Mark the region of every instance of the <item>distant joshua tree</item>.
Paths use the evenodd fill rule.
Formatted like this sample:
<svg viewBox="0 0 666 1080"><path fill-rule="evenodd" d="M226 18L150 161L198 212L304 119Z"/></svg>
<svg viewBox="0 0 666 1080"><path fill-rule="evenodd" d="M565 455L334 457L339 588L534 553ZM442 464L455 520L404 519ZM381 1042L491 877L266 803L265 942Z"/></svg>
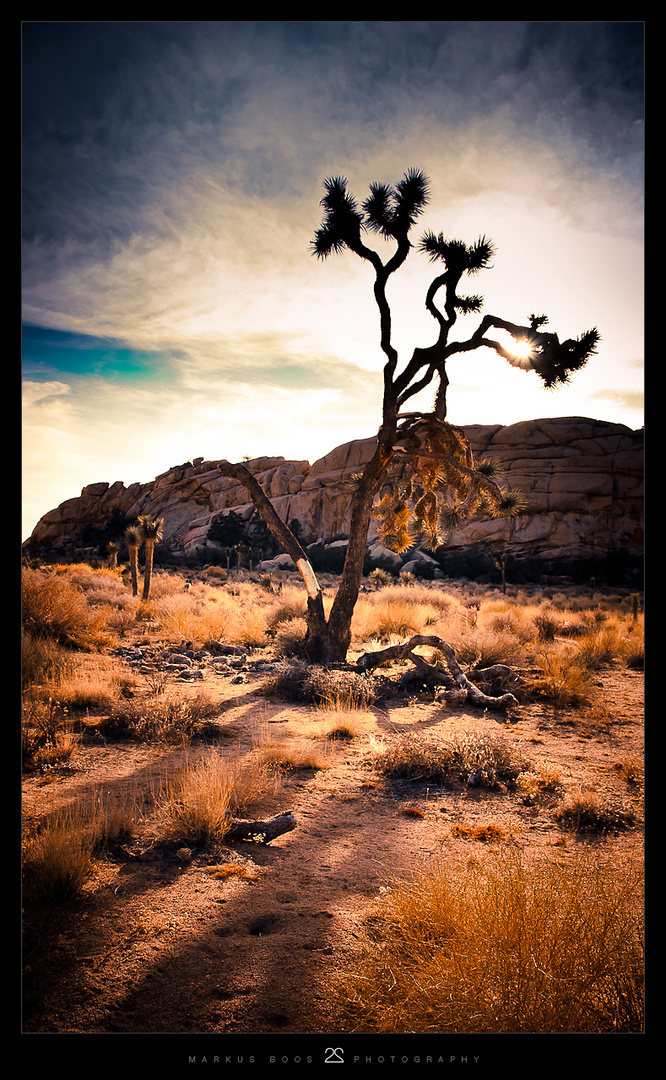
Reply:
<svg viewBox="0 0 666 1080"><path fill-rule="evenodd" d="M374 271L374 296L379 312L379 339L384 355L382 418L373 455L351 484L349 541L340 583L328 617L324 610L322 589L295 532L280 519L271 502L246 465L221 462L219 471L239 481L246 489L263 519L298 567L307 591L307 631L304 647L312 662L344 662L351 639L351 620L360 589L369 527L373 516L379 519L379 539L400 553L418 542L435 549L445 542L448 532L475 514L515 515L524 503L520 494L500 487L492 463L476 462L463 430L446 421L447 361L454 356L489 348L513 366L536 373L547 389L568 382L571 374L584 366L600 340L596 328L561 343L557 335L545 331L546 315L531 315L524 326L487 314L467 340L449 340L458 316L481 312L483 296L459 294L460 281L489 268L496 249L485 235L470 245L426 230L416 247L440 268L425 293L425 308L434 320L436 338L430 346L414 348L411 358L399 368L399 356L392 340L392 319L386 291L390 276L402 266L413 247L409 234L429 200L429 179L419 170L409 170L395 186L372 182L369 195L360 208L342 176L324 180L323 221L312 242L312 253L321 260L349 249ZM409 411L409 401L432 384L436 388L432 411ZM386 262L365 240L373 232L390 247ZM488 335L494 329L509 335L504 343Z"/></svg>
<svg viewBox="0 0 666 1080"><path fill-rule="evenodd" d="M117 565L117 559L120 548L119 542L112 541L107 544L107 552L109 559L109 568L115 569Z"/></svg>
<svg viewBox="0 0 666 1080"><path fill-rule="evenodd" d="M123 538L128 550L132 585L132 591L134 597L138 594L138 555L139 549L143 541L140 526L129 526L125 531Z"/></svg>
<svg viewBox="0 0 666 1080"><path fill-rule="evenodd" d="M149 515L144 515L139 518L139 525L142 539L145 546L144 581L142 600L146 601L149 597L152 575L154 547L162 539L164 522L162 518L152 520Z"/></svg>

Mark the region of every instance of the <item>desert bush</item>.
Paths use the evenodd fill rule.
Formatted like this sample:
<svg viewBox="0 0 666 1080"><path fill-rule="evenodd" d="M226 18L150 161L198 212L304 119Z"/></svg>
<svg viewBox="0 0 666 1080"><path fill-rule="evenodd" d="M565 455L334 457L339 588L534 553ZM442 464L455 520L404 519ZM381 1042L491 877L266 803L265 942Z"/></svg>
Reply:
<svg viewBox="0 0 666 1080"><path fill-rule="evenodd" d="M532 659L537 669L537 674L529 676L526 680L526 686L533 693L557 705L578 705L588 702L591 694L591 680L590 671L580 655L569 647L556 644L537 651L532 654Z"/></svg>
<svg viewBox="0 0 666 1080"><path fill-rule="evenodd" d="M281 664L276 674L265 680L260 689L262 695L292 702L312 704L322 708L341 710L345 709L366 708L376 700L376 691L373 679L352 671L317 668L298 660Z"/></svg>
<svg viewBox="0 0 666 1080"><path fill-rule="evenodd" d="M85 825L76 814L65 814L45 823L28 827L23 837L23 872L24 898L29 903L36 902L49 905L58 905L74 899L81 891L94 872L93 856L94 840Z"/></svg>
<svg viewBox="0 0 666 1080"><path fill-rule="evenodd" d="M633 826L637 822L633 811L627 810L609 805L597 791L581 788L567 796L555 813L555 818L563 825L578 833L619 831Z"/></svg>
<svg viewBox="0 0 666 1080"><path fill-rule="evenodd" d="M54 574L50 574L24 566L22 570L22 611L23 629L33 638L49 638L64 646L82 648L90 646L94 636L95 620L81 588Z"/></svg>
<svg viewBox="0 0 666 1080"><path fill-rule="evenodd" d="M165 697L154 695L142 700L136 698L118 701L108 716L99 721L99 729L108 739L135 741L156 740L169 743L176 743L195 738L215 737L220 734L220 727L212 721L219 711L212 701L204 694L185 697Z"/></svg>
<svg viewBox="0 0 666 1080"><path fill-rule="evenodd" d="M56 685L62 678L73 670L73 664L72 653L50 638L37 637L27 631L22 631L22 684L24 691L31 687L49 685Z"/></svg>
<svg viewBox="0 0 666 1080"><path fill-rule="evenodd" d="M586 633L577 641L577 655L581 663L592 670L596 670L604 664L609 663L616 658L621 649L621 634L618 626L614 623Z"/></svg>
<svg viewBox="0 0 666 1080"><path fill-rule="evenodd" d="M27 771L40 769L68 761L77 747L79 740L77 735L73 732L67 711L61 704L52 699L44 700L26 698L22 704L22 766Z"/></svg>
<svg viewBox="0 0 666 1080"><path fill-rule="evenodd" d="M526 759L499 737L474 733L469 733L445 743L411 735L401 736L379 750L373 760L373 767L384 776L395 779L420 779L441 783L454 777L473 786L498 789L514 785L518 777L528 766Z"/></svg>
<svg viewBox="0 0 666 1080"><path fill-rule="evenodd" d="M459 869L446 864L413 872L406 880L394 879L384 890L363 937L361 960L337 978L336 993L347 1023L345 1030L370 1032L551 1033L640 1032L643 1024L643 958L640 868L623 870L584 854L565 863L543 859L528 867L515 849L501 847Z"/></svg>

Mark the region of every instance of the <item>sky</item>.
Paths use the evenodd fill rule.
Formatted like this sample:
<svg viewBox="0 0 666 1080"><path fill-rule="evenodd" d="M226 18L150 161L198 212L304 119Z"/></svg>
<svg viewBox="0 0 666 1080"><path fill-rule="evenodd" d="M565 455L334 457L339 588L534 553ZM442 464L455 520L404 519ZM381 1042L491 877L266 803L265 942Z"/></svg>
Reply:
<svg viewBox="0 0 666 1080"><path fill-rule="evenodd" d="M430 177L430 202L414 230L414 249L387 289L401 364L436 339L436 325L424 306L425 291L436 270L415 244L426 229L472 243L483 233L496 244L493 268L470 280L470 291L484 294L484 312L523 324L531 312L544 313L562 341L597 326L602 338L596 357L563 388L547 392L536 375L515 369L486 349L449 361L448 419L455 424L504 424L550 416L586 416L639 428L643 425L644 208L643 22L45 22L22 23L22 265L23 539L42 516L92 482L145 482L184 460L276 456L312 462L343 442L374 435L380 423L383 361L371 266L348 251L323 261L312 256L311 240L321 221L324 178L342 175L361 203L374 180L394 184L412 167ZM467 315L455 326L458 339L470 337L482 316ZM387 258L391 247L374 237L367 241Z"/></svg>

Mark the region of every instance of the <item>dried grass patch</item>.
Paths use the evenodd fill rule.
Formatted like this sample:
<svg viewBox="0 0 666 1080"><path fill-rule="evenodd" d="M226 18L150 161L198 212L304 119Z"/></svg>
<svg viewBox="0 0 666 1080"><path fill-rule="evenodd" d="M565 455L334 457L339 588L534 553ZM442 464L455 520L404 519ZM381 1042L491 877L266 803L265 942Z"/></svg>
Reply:
<svg viewBox="0 0 666 1080"><path fill-rule="evenodd" d="M544 859L527 866L516 850L502 846L460 869L445 863L433 869L416 869L408 879L392 879L384 889L362 940L362 959L336 978L335 993L347 1020L345 1030L373 1032L542 1033L640 1032L643 1024L642 869L620 869L585 853L566 862Z"/></svg>

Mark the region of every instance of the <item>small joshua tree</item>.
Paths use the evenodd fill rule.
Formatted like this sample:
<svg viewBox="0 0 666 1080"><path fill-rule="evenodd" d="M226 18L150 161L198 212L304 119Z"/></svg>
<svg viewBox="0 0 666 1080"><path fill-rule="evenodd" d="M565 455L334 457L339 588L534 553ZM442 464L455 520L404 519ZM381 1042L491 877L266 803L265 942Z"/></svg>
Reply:
<svg viewBox="0 0 666 1080"><path fill-rule="evenodd" d="M162 539L164 522L162 518L152 520L149 515L144 515L139 518L139 523L142 539L145 546L144 580L142 600L146 601L149 597L152 574L154 549L155 545Z"/></svg>
<svg viewBox="0 0 666 1080"><path fill-rule="evenodd" d="M129 526L125 531L123 538L128 550L133 596L138 595L138 552L142 542L142 536L140 526Z"/></svg>
<svg viewBox="0 0 666 1080"><path fill-rule="evenodd" d="M107 544L107 552L109 559L109 568L114 569L117 565L117 559L120 548L119 542L112 541Z"/></svg>
<svg viewBox="0 0 666 1080"><path fill-rule="evenodd" d="M220 471L243 484L272 532L292 557L302 575L308 596L306 650L312 661L343 662L351 640L351 620L360 589L368 532L373 514L378 519L380 540L400 553L418 542L435 549L445 541L448 532L475 514L510 515L519 512L523 497L498 485L493 463L475 462L463 430L447 422L447 362L452 356L489 348L513 366L536 373L548 389L567 382L595 351L600 336L595 328L561 343L556 333L546 333L547 316L531 314L524 326L487 314L467 340L450 339L459 314L480 313L484 297L459 293L460 282L489 268L496 249L485 235L470 245L426 230L415 247L439 267L426 292L425 307L434 320L436 337L431 346L415 348L410 359L400 367L398 353L393 343L391 311L385 291L390 278L403 264L414 247L410 234L429 199L429 181L421 171L412 169L394 186L376 182L360 208L342 176L324 180L323 221L312 242L312 253L321 259L349 250L370 266L374 274L373 294L378 308L380 346L384 356L382 415L373 455L354 480L350 496L351 510L347 552L340 583L328 617L324 611L322 591L300 541L282 520L246 465L221 462ZM409 410L410 399L432 385L435 389L434 407L429 412ZM365 241L373 233L391 248L386 259ZM488 335L494 330L508 332L513 344L505 344Z"/></svg>

